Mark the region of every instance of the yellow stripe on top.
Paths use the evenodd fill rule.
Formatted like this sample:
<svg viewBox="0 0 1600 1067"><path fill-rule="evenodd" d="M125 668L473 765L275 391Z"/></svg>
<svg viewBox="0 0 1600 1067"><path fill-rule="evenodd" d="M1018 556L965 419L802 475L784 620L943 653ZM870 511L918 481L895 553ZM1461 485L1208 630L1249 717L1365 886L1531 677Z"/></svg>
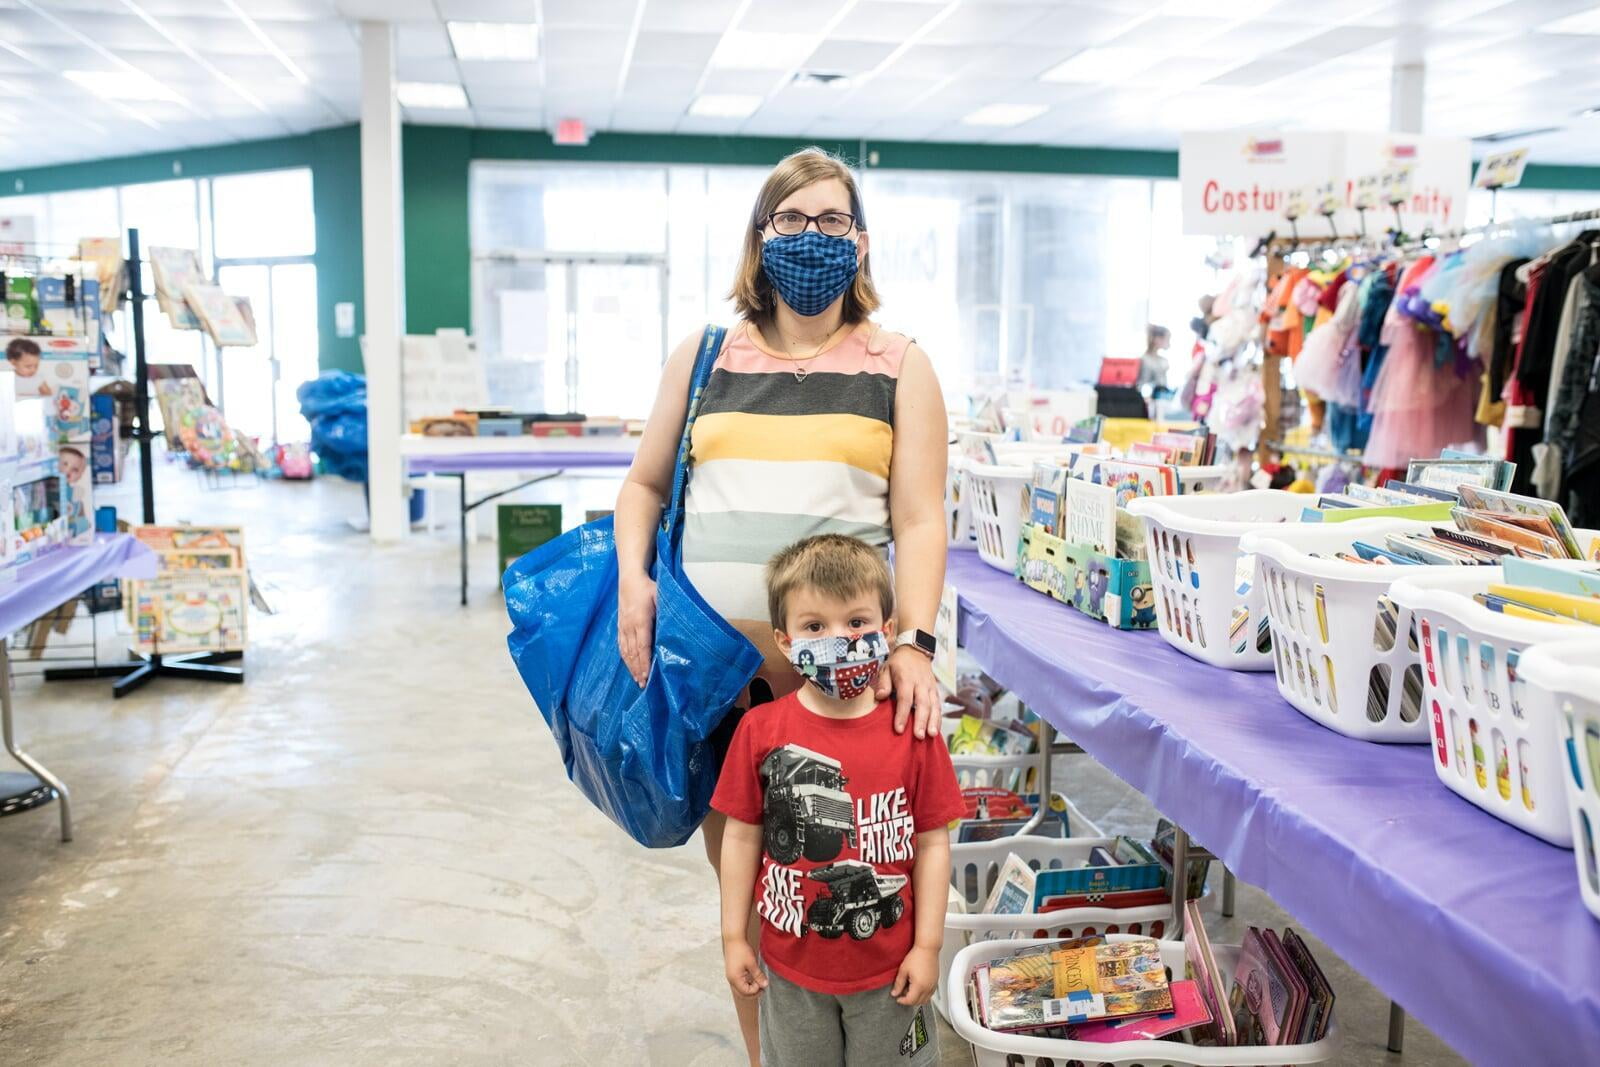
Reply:
<svg viewBox="0 0 1600 1067"><path fill-rule="evenodd" d="M692 455L695 468L721 460L753 460L779 462L816 461L844 463L881 478L888 479L893 445L893 428L880 420L848 414L786 415L765 415L736 412L703 415L695 421L692 438Z"/></svg>

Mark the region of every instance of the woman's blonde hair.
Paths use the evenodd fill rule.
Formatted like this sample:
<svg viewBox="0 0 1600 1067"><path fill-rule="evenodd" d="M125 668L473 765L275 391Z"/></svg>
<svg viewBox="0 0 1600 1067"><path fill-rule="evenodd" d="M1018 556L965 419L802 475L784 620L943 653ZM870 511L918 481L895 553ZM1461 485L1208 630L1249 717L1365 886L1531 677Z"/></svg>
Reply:
<svg viewBox="0 0 1600 1067"><path fill-rule="evenodd" d="M866 228L858 186L851 170L842 160L818 147L810 147L794 153L780 161L764 182L753 207L734 281L729 296L741 317L754 322L767 322L774 316L777 296L762 266L762 236L760 223L775 211L784 200L801 189L821 181L836 179L844 185L849 197L849 210L855 217L857 229L864 232ZM871 278L870 254L862 259L858 272L845 293L842 309L844 323L860 323L879 307L880 302Z"/></svg>

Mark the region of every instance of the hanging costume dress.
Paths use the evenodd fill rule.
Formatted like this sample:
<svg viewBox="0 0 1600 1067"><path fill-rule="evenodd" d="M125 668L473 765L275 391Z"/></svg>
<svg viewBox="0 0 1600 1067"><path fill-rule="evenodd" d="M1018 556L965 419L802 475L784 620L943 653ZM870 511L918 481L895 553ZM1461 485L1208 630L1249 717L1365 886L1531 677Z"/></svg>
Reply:
<svg viewBox="0 0 1600 1067"><path fill-rule="evenodd" d="M818 356L802 363L768 350L757 328L745 322L730 332L704 392L692 435L683 544L684 571L707 602L758 646L766 658L759 675L779 697L795 689L802 680L775 646L767 602L765 567L774 554L802 538L827 532L855 536L886 552L892 536L888 499L898 376L910 339L867 322L858 325Z"/></svg>

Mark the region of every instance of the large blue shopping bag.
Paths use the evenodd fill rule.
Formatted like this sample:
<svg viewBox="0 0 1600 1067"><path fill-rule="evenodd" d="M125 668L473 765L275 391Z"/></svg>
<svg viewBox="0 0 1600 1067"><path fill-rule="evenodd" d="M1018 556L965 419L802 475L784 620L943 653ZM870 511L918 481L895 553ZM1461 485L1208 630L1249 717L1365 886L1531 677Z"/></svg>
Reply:
<svg viewBox="0 0 1600 1067"><path fill-rule="evenodd" d="M682 573L681 542L690 435L700 399L726 332L715 326L706 328L696 361L671 498L658 528L653 575L658 587L653 659L646 685L641 690L623 664L618 645L618 565L611 517L583 525L515 560L502 578L513 628L507 640L513 660L557 742L569 776L596 806L644 846L669 847L684 843L706 815L717 776L711 736L762 663L760 651L706 603Z"/></svg>

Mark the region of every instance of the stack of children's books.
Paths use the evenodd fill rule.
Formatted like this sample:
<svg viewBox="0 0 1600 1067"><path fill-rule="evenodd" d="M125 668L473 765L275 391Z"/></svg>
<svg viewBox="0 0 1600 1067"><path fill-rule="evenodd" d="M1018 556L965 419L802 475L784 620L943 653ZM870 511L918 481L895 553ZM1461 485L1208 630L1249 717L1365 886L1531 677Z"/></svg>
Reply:
<svg viewBox="0 0 1600 1067"><path fill-rule="evenodd" d="M1185 912L1186 974L1196 982L1213 1022L1192 1035L1196 1044L1225 1046L1298 1045L1323 1040L1330 1025L1335 994L1306 943L1294 930L1286 928L1281 937L1274 930L1249 927L1234 968L1231 986L1217 963L1196 902L1190 901Z"/></svg>
<svg viewBox="0 0 1600 1067"><path fill-rule="evenodd" d="M961 791L966 808L964 815L951 824L953 839L958 843L988 841L1015 835L1028 826L1041 801L1037 792L1018 792L995 786L964 786ZM1065 838L1073 835L1067 802L1062 794L1053 792L1042 819L1029 831L1030 836ZM1027 777L1031 783L1034 773L1030 771Z"/></svg>
<svg viewBox="0 0 1600 1067"><path fill-rule="evenodd" d="M1600 566L1588 567L1561 566L1550 561L1509 556L1502 560L1502 581L1490 584L1486 592L1474 594L1475 601L1491 610L1510 616L1560 623L1600 625Z"/></svg>
<svg viewBox="0 0 1600 1067"><path fill-rule="evenodd" d="M1349 551L1336 553L1335 557L1351 562L1400 565L1498 565L1510 560L1594 559L1600 544L1582 544L1560 504L1488 487L1462 483L1453 491L1428 490L1439 497L1448 518L1425 529L1354 542ZM1408 495L1415 499L1418 487L1392 481L1383 489L1365 489L1366 494ZM1360 487L1351 486L1345 492L1354 494Z"/></svg>
<svg viewBox="0 0 1600 1067"><path fill-rule="evenodd" d="M1186 1029L1209 1024L1213 1018L1193 980L1170 981L1155 940L1141 939L1111 942L1100 936L1088 936L1022 948L994 958L975 969L967 988L970 1009L978 1023L993 1031L1099 1042L1160 1038Z"/></svg>

